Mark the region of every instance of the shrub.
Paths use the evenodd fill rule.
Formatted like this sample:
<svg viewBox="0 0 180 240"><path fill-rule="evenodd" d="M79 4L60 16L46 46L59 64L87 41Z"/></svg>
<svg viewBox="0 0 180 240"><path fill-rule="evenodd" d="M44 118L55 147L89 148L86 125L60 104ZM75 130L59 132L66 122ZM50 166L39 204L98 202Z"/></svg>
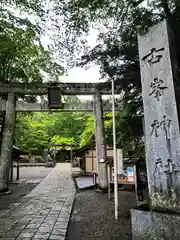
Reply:
<svg viewBox="0 0 180 240"><path fill-rule="evenodd" d="M42 157L43 156L35 156L34 158L34 162L37 163L43 163L44 161Z"/></svg>

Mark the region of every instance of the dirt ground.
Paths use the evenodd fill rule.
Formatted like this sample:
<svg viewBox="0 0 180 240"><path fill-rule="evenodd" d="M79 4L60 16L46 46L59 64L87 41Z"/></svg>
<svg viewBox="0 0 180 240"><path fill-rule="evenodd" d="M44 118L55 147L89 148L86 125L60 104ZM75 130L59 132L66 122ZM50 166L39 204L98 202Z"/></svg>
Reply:
<svg viewBox="0 0 180 240"><path fill-rule="evenodd" d="M77 193L73 211L67 234L67 240L117 240L132 240L131 229L130 209L135 207L136 202L135 199L135 193L132 192L122 191L119 192L119 220L114 220L114 200L108 200L107 195L108 194L98 193L93 190L90 190Z"/></svg>

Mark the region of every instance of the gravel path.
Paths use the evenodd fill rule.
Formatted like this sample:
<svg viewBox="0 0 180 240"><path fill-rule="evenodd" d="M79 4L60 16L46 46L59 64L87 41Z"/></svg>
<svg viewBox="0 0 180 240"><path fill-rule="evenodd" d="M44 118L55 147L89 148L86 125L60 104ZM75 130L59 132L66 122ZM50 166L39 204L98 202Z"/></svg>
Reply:
<svg viewBox="0 0 180 240"><path fill-rule="evenodd" d="M113 199L109 201L107 198L107 194L98 193L93 190L88 191L80 192L76 194L76 199L74 204L74 208L69 226L67 237L67 240L117 240L132 240L131 231L130 213L130 209L135 206L135 194L130 192L124 191L119 192L119 206L120 220L114 220L114 206Z"/></svg>

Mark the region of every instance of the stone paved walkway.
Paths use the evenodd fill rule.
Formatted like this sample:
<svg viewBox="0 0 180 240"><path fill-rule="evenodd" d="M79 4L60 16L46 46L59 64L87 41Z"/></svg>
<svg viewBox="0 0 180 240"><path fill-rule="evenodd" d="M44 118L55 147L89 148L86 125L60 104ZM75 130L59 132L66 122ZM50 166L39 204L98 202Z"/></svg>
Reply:
<svg viewBox="0 0 180 240"><path fill-rule="evenodd" d="M24 197L22 201L18 203L11 205L9 209L4 211L0 211L0 239L7 240L17 240L22 239L26 240L33 239L52 239L64 240L66 233L70 215L74 201L75 189L74 183L71 177L71 170L69 162L64 164L58 164L52 171L36 188L31 191L31 193Z"/></svg>

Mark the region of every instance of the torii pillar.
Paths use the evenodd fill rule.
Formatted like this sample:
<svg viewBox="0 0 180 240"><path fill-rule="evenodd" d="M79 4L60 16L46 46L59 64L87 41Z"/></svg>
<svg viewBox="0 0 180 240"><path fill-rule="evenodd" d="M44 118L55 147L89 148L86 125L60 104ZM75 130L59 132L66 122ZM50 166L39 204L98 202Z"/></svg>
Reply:
<svg viewBox="0 0 180 240"><path fill-rule="evenodd" d="M107 159L107 155L105 139L105 135L104 124L103 113L102 98L100 93L97 89L94 95L94 114L95 128L96 148L96 157L98 173L98 189L104 191L106 191L108 187L108 182L107 165L106 161Z"/></svg>
<svg viewBox="0 0 180 240"><path fill-rule="evenodd" d="M2 141L1 147L0 164L0 192L3 191L7 190L8 187L9 173L10 166L12 153L13 143L13 138L15 119L15 105L16 107L15 95L14 93L10 93L9 92L8 97L6 104L6 110L4 127Z"/></svg>

